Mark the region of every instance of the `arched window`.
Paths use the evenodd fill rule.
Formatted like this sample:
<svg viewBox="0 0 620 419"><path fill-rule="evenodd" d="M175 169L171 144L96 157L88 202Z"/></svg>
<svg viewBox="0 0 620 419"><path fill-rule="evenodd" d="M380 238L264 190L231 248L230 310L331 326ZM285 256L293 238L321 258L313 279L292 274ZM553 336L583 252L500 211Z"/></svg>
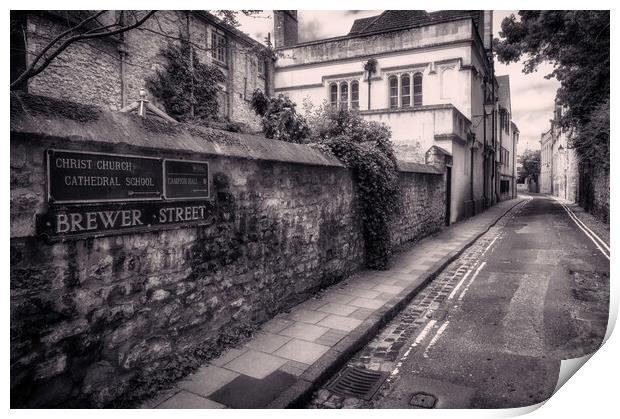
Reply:
<svg viewBox="0 0 620 419"><path fill-rule="evenodd" d="M392 108L397 108L398 106L398 81L397 76L390 76L388 80L389 84L389 107Z"/></svg>
<svg viewBox="0 0 620 419"><path fill-rule="evenodd" d="M340 85L340 108L343 109L347 109L348 107L348 83L343 81Z"/></svg>
<svg viewBox="0 0 620 419"><path fill-rule="evenodd" d="M356 80L351 83L351 108L354 109L359 109L359 84Z"/></svg>
<svg viewBox="0 0 620 419"><path fill-rule="evenodd" d="M457 88L456 72L455 67L451 66L452 67L447 67L441 70L440 81L440 95L441 99L449 99L453 97Z"/></svg>
<svg viewBox="0 0 620 419"><path fill-rule="evenodd" d="M337 106L338 98L338 87L336 83L332 83L329 88L330 90L330 104L333 108Z"/></svg>
<svg viewBox="0 0 620 419"><path fill-rule="evenodd" d="M411 93L410 76L407 74L403 74L401 77L401 107L409 107L410 105Z"/></svg>
<svg viewBox="0 0 620 419"><path fill-rule="evenodd" d="M414 106L422 106L423 101L422 90L423 77L421 73L415 73L413 77L413 90Z"/></svg>

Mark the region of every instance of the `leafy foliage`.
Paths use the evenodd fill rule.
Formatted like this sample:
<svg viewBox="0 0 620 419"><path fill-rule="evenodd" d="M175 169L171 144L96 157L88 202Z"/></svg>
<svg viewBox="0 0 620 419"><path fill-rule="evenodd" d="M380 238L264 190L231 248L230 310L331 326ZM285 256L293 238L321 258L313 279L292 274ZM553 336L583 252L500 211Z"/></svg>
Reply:
<svg viewBox="0 0 620 419"><path fill-rule="evenodd" d="M545 61L554 64L554 71L545 77L554 77L562 84L557 94L557 101L568 109L560 122L563 127L572 130L572 144L581 158L599 166L609 166L609 112L610 64L610 11L600 10L552 10L548 11L519 11L519 21L513 14L502 21L501 39L495 39L494 46L498 59L503 63L516 62L525 57L523 72L529 73L536 70L539 64Z"/></svg>
<svg viewBox="0 0 620 419"><path fill-rule="evenodd" d="M167 47L161 50L161 54L166 58L167 63L163 70L158 70L155 75L147 80L147 86L152 93L163 102L166 112L177 120L184 121L193 119L204 120L216 119L219 111L218 96L222 90L219 84L225 81L224 75L216 66L201 63L192 47L186 42L179 43L169 43Z"/></svg>
<svg viewBox="0 0 620 419"><path fill-rule="evenodd" d="M214 13L219 17L222 22L230 25L236 27L238 27L240 24L238 20L238 16L239 12L246 16L253 16L261 12L263 10L242 10L238 11L232 10L215 10Z"/></svg>
<svg viewBox="0 0 620 419"><path fill-rule="evenodd" d="M383 124L363 120L356 112L342 109L338 110L325 103L315 111L310 110L308 118L313 140L322 149L330 151L352 170L357 187L356 192L360 207L365 242L366 264L369 268L378 269L386 268L391 252L390 224L399 201L399 193L396 158L390 138L391 134L389 127Z"/></svg>
<svg viewBox="0 0 620 419"><path fill-rule="evenodd" d="M366 264L369 268L382 269L386 267L391 253L390 226L399 198L397 163L393 148L390 129L387 125L363 120L357 112L334 108L325 102L316 110L308 103L304 105L306 117L297 113L293 102L287 97L280 95L276 98L268 98L258 89L252 97L252 106L256 113L262 117L263 131L267 137L297 143L305 143L312 142L314 146L324 151L331 152L352 170L356 185L356 193L359 203L365 242Z"/></svg>
<svg viewBox="0 0 620 419"><path fill-rule="evenodd" d="M529 176L537 180L541 167L541 157L540 150L532 150L526 149L520 157L521 165L522 163L523 170L521 174L524 178Z"/></svg>
<svg viewBox="0 0 620 419"><path fill-rule="evenodd" d="M259 88L253 93L251 104L254 110L262 119L263 132L267 138L285 141L295 143L307 143L310 132L305 118L296 112L296 104L292 102L289 98L281 94L277 97L271 98L267 97Z"/></svg>

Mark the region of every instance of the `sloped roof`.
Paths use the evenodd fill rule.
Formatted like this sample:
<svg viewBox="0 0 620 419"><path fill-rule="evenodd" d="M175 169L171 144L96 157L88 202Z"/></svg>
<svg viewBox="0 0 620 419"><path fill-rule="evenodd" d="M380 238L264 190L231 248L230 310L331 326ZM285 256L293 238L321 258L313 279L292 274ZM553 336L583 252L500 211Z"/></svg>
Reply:
<svg viewBox="0 0 620 419"><path fill-rule="evenodd" d="M477 26L480 16L480 11L474 10L446 10L433 12L429 13L423 10L387 10L379 15L355 20L348 35L355 35L403 29L429 23L456 19L466 17L472 17Z"/></svg>

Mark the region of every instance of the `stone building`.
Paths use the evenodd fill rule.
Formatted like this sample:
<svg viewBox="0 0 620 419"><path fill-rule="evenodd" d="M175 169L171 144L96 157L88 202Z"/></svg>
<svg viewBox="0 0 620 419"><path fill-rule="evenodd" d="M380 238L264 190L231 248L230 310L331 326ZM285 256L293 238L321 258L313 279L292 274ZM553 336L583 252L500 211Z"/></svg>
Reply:
<svg viewBox="0 0 620 419"><path fill-rule="evenodd" d="M72 45L55 59L45 71L30 79L23 89L32 94L60 98L77 102L98 105L110 110L119 110L139 98L139 90L147 89L146 79L153 75L165 62L160 50L170 42L182 38L190 40L201 63L216 64L225 76L219 103L220 113L223 119L246 125L250 130L260 130L259 120L249 105L252 93L257 88L269 92L272 62L268 48L206 11L159 11L139 27L118 35L78 42ZM77 11L26 11L12 14L12 18L23 28L23 36L12 36L11 69L12 80L29 64L35 55L54 37L84 19L89 13ZM129 13L141 13L133 11L110 11L91 23L87 30L113 23L121 15L127 19ZM148 91L147 96L162 108Z"/></svg>
<svg viewBox="0 0 620 419"><path fill-rule="evenodd" d="M549 130L541 135L541 155L540 192L550 194L573 202L577 202L579 194L579 172L578 157L575 151L569 147L569 137L567 132L559 126L559 119L561 118L563 110L561 106L556 105L553 118Z"/></svg>
<svg viewBox="0 0 620 419"><path fill-rule="evenodd" d="M496 192L498 200L512 199L516 197L516 155L519 131L515 123L511 121L511 109L510 80L508 75L497 76L499 88L498 102L499 108L499 116L498 145L496 151L496 165L497 169L496 182Z"/></svg>
<svg viewBox="0 0 620 419"><path fill-rule="evenodd" d="M494 156L501 156L498 145L499 127L498 82L494 75L491 47L492 35L492 11L399 11L384 11L377 16L356 20L347 35L301 43L297 39L297 11L275 11L275 44L278 55L274 78L275 92L285 94L298 104L309 103L316 107L324 103L334 106L357 109L366 120L384 122L389 124L399 159L423 163L426 151L436 145L451 155L453 163L448 174L451 184L450 209L452 223L468 216L497 201L499 197L495 190L501 186ZM514 176L510 170L501 176ZM374 71L369 70L375 62Z"/></svg>

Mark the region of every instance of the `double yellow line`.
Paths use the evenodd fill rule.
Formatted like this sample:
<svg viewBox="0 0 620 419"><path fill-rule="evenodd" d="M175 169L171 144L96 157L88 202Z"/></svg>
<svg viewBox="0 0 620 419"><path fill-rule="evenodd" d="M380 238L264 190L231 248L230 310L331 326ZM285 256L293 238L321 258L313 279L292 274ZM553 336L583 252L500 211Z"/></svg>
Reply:
<svg viewBox="0 0 620 419"><path fill-rule="evenodd" d="M595 233L584 223L577 217L571 209L557 198L555 197L552 198L562 206L569 216L575 223L597 247L606 258L610 261L610 248L608 244Z"/></svg>

